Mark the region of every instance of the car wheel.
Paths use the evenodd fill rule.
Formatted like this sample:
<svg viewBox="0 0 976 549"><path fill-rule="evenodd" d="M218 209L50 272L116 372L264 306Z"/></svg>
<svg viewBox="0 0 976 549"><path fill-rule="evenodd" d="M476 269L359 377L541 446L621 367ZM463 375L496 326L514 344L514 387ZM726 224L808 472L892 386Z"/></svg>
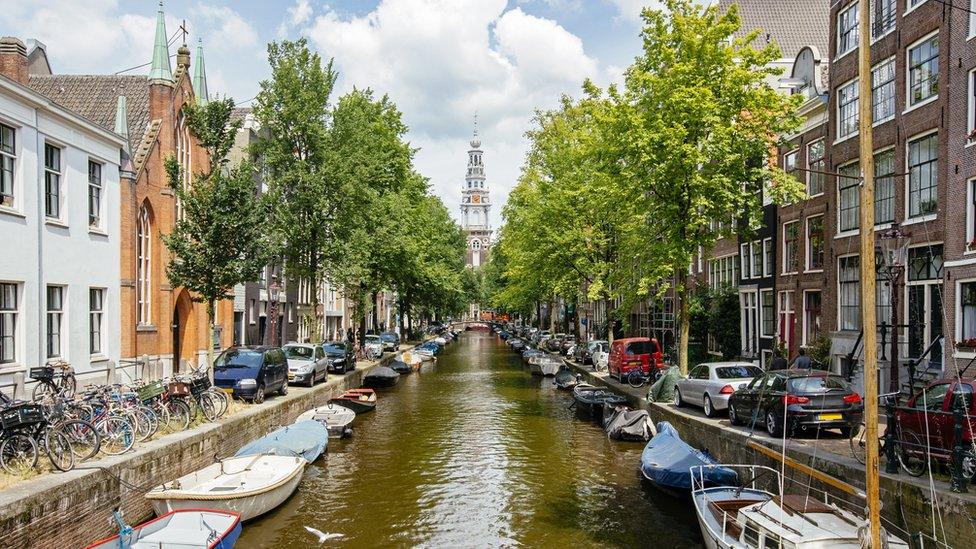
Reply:
<svg viewBox="0 0 976 549"><path fill-rule="evenodd" d="M737 415L734 405L730 401L728 408L729 419L731 425L736 426L741 425L741 421Z"/></svg>
<svg viewBox="0 0 976 549"><path fill-rule="evenodd" d="M846 425L841 427L840 426L839 430L841 434L844 438L850 438L853 432L853 428L848 425Z"/></svg>
<svg viewBox="0 0 976 549"><path fill-rule="evenodd" d="M683 406L682 398L678 387L675 387L673 401L675 407L679 408Z"/></svg>
<svg viewBox="0 0 976 549"><path fill-rule="evenodd" d="M265 398L265 389L263 385L259 385L252 399L252 403L256 404L260 404L264 402Z"/></svg>
<svg viewBox="0 0 976 549"><path fill-rule="evenodd" d="M778 419L776 415L772 409L767 411L765 419L766 421L766 429L768 434L773 437L778 437L782 435L782 427L778 423Z"/></svg>
<svg viewBox="0 0 976 549"><path fill-rule="evenodd" d="M313 370L308 382L307 387L312 388L315 384L317 380L316 381L316 376L317 376L316 372Z"/></svg>
<svg viewBox="0 0 976 549"><path fill-rule="evenodd" d="M288 385L287 381L282 384L282 385L278 392L281 396L283 396L287 395L288 391Z"/></svg>
<svg viewBox="0 0 976 549"><path fill-rule="evenodd" d="M704 412L707 417L711 418L715 416L715 412L710 396L706 394L703 399L703 406Z"/></svg>

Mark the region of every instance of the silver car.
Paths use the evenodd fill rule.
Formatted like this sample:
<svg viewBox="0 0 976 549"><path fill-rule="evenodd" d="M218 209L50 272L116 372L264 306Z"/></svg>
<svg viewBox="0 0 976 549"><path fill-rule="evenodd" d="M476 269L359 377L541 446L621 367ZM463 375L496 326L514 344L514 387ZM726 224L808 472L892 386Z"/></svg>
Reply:
<svg viewBox="0 0 976 549"><path fill-rule="evenodd" d="M288 363L288 383L304 384L311 387L320 379L327 380L328 361L321 347L312 344L290 343L282 348Z"/></svg>
<svg viewBox="0 0 976 549"><path fill-rule="evenodd" d="M677 381L674 393L674 403L677 408L687 404L703 407L706 416L714 417L718 411L728 409L728 399L734 391L749 384L755 376L762 375L762 369L749 362L712 362L700 364L691 369L687 377Z"/></svg>

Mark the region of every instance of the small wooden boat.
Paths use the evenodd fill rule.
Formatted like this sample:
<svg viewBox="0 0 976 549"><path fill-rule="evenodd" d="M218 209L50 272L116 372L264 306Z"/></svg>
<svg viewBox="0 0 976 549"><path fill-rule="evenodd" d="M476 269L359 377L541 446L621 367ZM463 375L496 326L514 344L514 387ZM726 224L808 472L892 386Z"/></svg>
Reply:
<svg viewBox="0 0 976 549"><path fill-rule="evenodd" d="M322 423L310 419L304 420L300 419L295 424L277 429L269 434L246 445L237 452L235 456L251 456L260 454L301 457L311 463L318 459L326 449L330 433L327 426Z"/></svg>
<svg viewBox="0 0 976 549"><path fill-rule="evenodd" d="M624 405L628 402L625 397L616 394L608 389L585 383L579 383L573 388L575 405L578 410L584 412L588 412L597 416L602 416L602 411L605 404L618 405Z"/></svg>
<svg viewBox="0 0 976 549"><path fill-rule="evenodd" d="M562 369L556 375L554 381L558 389L570 390L575 387L580 381L578 375L567 369Z"/></svg>
<svg viewBox="0 0 976 549"><path fill-rule="evenodd" d="M377 396L374 389L364 388L358 389L351 389L334 398L329 401L330 404L337 404L345 407L357 414L373 411L375 409L377 401Z"/></svg>
<svg viewBox="0 0 976 549"><path fill-rule="evenodd" d="M642 451L640 468L644 477L657 487L676 494L686 494L691 490L692 482L689 471L690 467L718 465L717 461L705 452L694 448L683 441L670 423L663 421L657 424L657 432ZM734 470L721 467L708 467L702 470L708 475L702 480L709 486L732 486L737 483L738 475Z"/></svg>
<svg viewBox="0 0 976 549"><path fill-rule="evenodd" d="M380 388L387 388L395 386L399 380L400 374L386 366L377 366L370 370L363 379L363 386L375 389Z"/></svg>
<svg viewBox="0 0 976 549"><path fill-rule="evenodd" d="M149 500L157 515L163 515L174 510L204 508L240 513L241 520L246 521L267 513L280 505L292 495L300 481L307 461L299 457L267 455L256 455L224 459L180 478L153 488L144 497Z"/></svg>
<svg viewBox="0 0 976 549"><path fill-rule="evenodd" d="M298 416L296 423L307 420L312 420L320 423L326 426L330 437L335 438L340 438L351 434L351 425L357 414L351 409L338 403L329 402L329 404L312 409L305 412Z"/></svg>
<svg viewBox="0 0 976 549"><path fill-rule="evenodd" d="M121 547L135 549L183 548L192 549L232 549L241 533L241 516L238 512L203 509L182 509L166 513L142 524L132 527L131 532L123 533L90 544L85 549L117 549Z"/></svg>
<svg viewBox="0 0 976 549"><path fill-rule="evenodd" d="M424 362L424 357L420 355L410 352L406 352L396 358L409 365L410 365L413 371L419 371L421 366ZM432 355L430 358L433 359Z"/></svg>

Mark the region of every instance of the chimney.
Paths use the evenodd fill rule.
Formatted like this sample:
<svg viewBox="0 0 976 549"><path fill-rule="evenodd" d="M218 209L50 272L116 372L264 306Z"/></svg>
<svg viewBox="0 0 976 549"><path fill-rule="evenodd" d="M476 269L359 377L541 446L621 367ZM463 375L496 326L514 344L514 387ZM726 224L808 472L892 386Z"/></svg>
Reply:
<svg viewBox="0 0 976 549"><path fill-rule="evenodd" d="M0 40L0 74L23 85L27 85L28 77L28 62L26 46L21 40L15 37L2 37Z"/></svg>

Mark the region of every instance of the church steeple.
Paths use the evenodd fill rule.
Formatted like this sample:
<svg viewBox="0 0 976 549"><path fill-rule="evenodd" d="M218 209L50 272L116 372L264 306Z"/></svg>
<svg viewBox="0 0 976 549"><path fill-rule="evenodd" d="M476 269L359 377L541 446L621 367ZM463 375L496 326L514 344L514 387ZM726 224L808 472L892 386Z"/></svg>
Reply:
<svg viewBox="0 0 976 549"><path fill-rule="evenodd" d="M150 81L159 80L172 82L173 78L169 56L165 20L162 1L160 1L157 16L153 55L151 66L148 77Z"/></svg>
<svg viewBox="0 0 976 549"><path fill-rule="evenodd" d="M486 181L482 145L477 122L477 114L475 114L473 134L470 143L465 181L462 187L461 206L461 224L467 235L468 245L468 265L474 267L480 266L484 262L491 240L490 210L491 206Z"/></svg>
<svg viewBox="0 0 976 549"><path fill-rule="evenodd" d="M209 101L206 76L203 53L202 38L198 42L194 63L194 73L192 81L193 88L198 104L204 105Z"/></svg>

